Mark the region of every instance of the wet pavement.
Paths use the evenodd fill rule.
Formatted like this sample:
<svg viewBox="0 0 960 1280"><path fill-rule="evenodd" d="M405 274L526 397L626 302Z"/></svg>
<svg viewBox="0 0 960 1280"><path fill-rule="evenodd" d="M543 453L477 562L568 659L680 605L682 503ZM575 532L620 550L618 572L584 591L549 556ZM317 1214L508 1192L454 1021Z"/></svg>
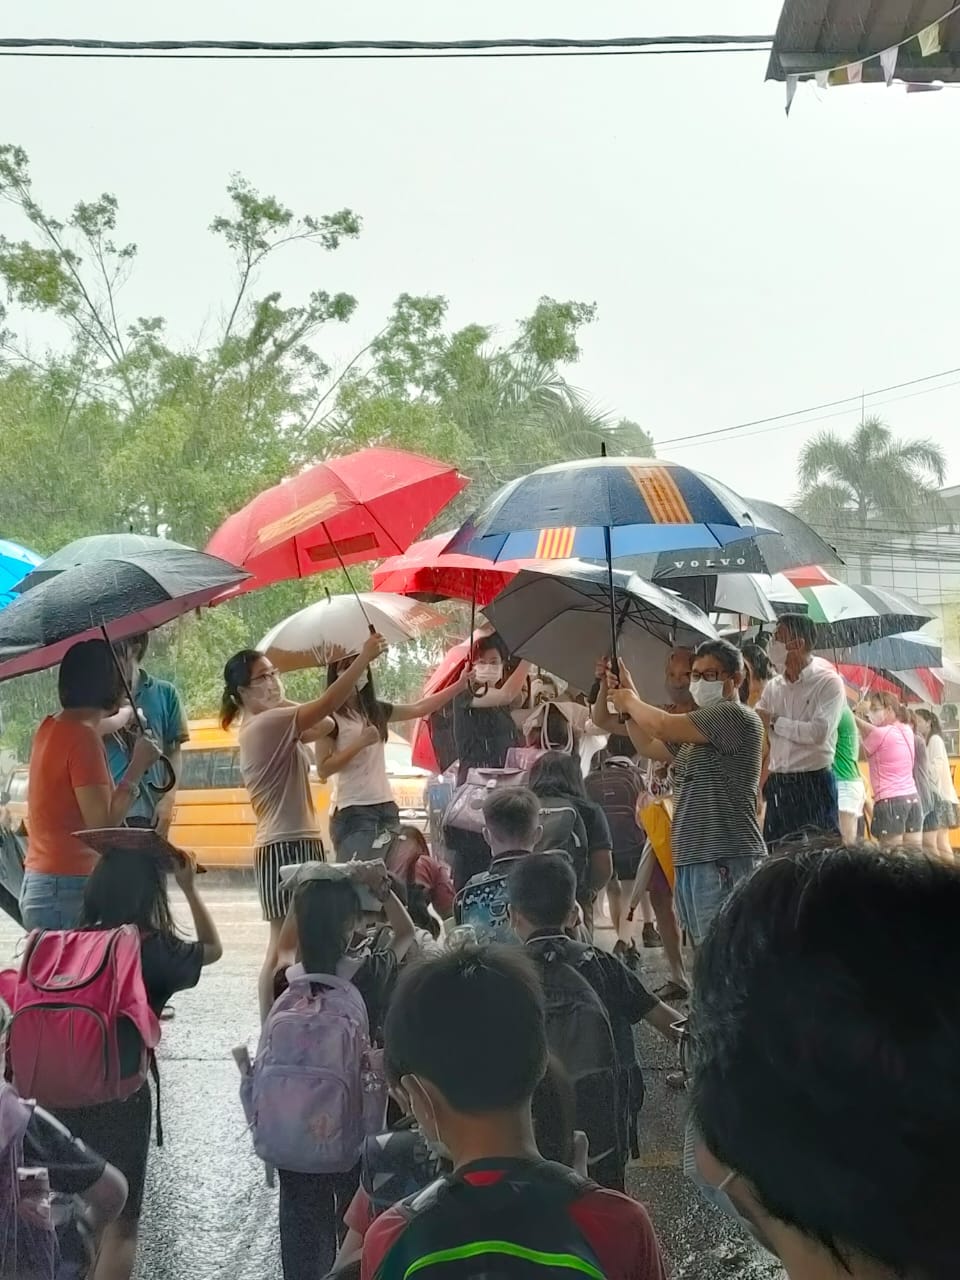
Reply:
<svg viewBox="0 0 960 1280"><path fill-rule="evenodd" d="M160 1060L165 1146L151 1151L137 1277L143 1280L280 1280L276 1192L266 1186L262 1166L253 1156L238 1097L239 1074L230 1052L244 1040L254 1049L257 1029L255 984L265 938L252 881L210 875L202 887L221 931L225 952L222 961L205 972L197 990L176 996L174 1020L164 1024ZM641 1122L642 1157L628 1171L628 1190L647 1205L662 1242L670 1276L678 1280L771 1280L782 1277L783 1271L714 1209L702 1203L680 1169L683 1097L669 1090L664 1076L677 1065L671 1048L645 1026L638 1033L647 1091ZM646 983L653 988L666 978L659 950L643 952ZM19 934L5 916L0 919L0 956L11 956Z"/></svg>

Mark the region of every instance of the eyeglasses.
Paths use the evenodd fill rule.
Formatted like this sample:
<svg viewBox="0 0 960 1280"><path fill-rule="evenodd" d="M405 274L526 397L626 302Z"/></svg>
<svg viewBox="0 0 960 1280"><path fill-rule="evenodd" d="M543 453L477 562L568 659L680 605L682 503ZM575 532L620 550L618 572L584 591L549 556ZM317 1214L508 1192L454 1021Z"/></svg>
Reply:
<svg viewBox="0 0 960 1280"><path fill-rule="evenodd" d="M692 679L699 679L709 683L713 683L724 680L728 677L725 672L714 670L700 671L694 670L692 673Z"/></svg>
<svg viewBox="0 0 960 1280"><path fill-rule="evenodd" d="M263 672L257 676L250 679L248 687L251 687L262 684L267 681L271 681L279 679L280 675L279 669L272 668Z"/></svg>

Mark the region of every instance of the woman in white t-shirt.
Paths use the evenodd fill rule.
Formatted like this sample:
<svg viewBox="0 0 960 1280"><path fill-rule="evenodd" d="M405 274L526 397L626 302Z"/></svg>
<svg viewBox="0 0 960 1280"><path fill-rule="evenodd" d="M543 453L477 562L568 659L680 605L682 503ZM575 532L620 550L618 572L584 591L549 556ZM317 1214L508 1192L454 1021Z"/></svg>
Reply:
<svg viewBox="0 0 960 1280"><path fill-rule="evenodd" d="M224 669L224 687L220 721L225 730L240 716L239 765L257 822L254 861L262 912L271 930L259 982L260 1017L265 1017L271 1005L273 976L278 966L280 933L290 895L280 888L280 867L325 859L311 791L309 743L319 743L336 728L331 713L341 706L374 659L386 651L386 643L380 635L371 635L357 658L348 660L340 677L318 699L301 705L286 700L279 673L268 657L256 650L243 650L231 657Z"/></svg>
<svg viewBox="0 0 960 1280"><path fill-rule="evenodd" d="M934 711L920 708L915 713L918 731L926 743L928 767L936 792L935 819L928 831L926 822L924 832L924 846L948 862L955 861L950 835L951 829L956 827L958 815L958 797L953 780L949 757L943 738L940 719Z"/></svg>
<svg viewBox="0 0 960 1280"><path fill-rule="evenodd" d="M338 863L382 857L388 840L379 848L381 838L395 835L400 828L399 811L393 796L386 765L385 749L390 723L427 717L450 702L467 687L469 672L465 671L456 684L411 704L396 705L377 699L371 672L364 672L346 701L333 717L334 731L317 746L317 765L321 778L334 780L331 808L330 831ZM348 669L352 659L348 657L328 667L328 689Z"/></svg>

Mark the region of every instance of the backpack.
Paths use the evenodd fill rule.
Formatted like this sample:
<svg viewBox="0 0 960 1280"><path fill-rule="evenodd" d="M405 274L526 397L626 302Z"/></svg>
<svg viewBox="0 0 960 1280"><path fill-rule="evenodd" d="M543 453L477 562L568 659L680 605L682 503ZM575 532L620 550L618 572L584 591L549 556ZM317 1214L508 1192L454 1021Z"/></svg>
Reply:
<svg viewBox="0 0 960 1280"><path fill-rule="evenodd" d="M638 804L645 792L644 782L640 770L625 758L614 758L607 761L604 766L590 773L584 781L589 797L601 807L608 821L613 843L612 848L614 859L640 857L647 837L637 817Z"/></svg>
<svg viewBox="0 0 960 1280"><path fill-rule="evenodd" d="M457 896L454 911L456 923L460 926L470 926L475 930L478 941L516 943L518 939L511 929L508 912L508 899L507 882L516 858L504 858L491 864L490 869L471 878Z"/></svg>
<svg viewBox="0 0 960 1280"><path fill-rule="evenodd" d="M482 834L484 825L483 805L488 793L500 786L516 786L524 784L525 774L521 769L470 768L464 782L455 792L443 816L442 827Z"/></svg>
<svg viewBox="0 0 960 1280"><path fill-rule="evenodd" d="M552 1275L607 1280L595 1252L570 1215L568 1207L596 1188L595 1184L582 1178L563 1166L551 1163L482 1161L441 1179L397 1207L408 1223L375 1271L375 1280L402 1280L414 1274L419 1280L546 1280ZM500 1180L484 1185L473 1185L463 1175L485 1167L499 1168L505 1163L509 1166Z"/></svg>
<svg viewBox="0 0 960 1280"><path fill-rule="evenodd" d="M17 981L9 1040L9 1058L17 1091L23 1096L33 1098L46 1108L77 1108L127 1099L140 1089L154 1065L154 1051L160 1040L160 1025L148 1002L141 966L141 935L135 927L126 925L114 930L34 931L28 939ZM121 1075L120 1028L129 1033L127 1023L139 1036L139 1057L133 1074Z"/></svg>
<svg viewBox="0 0 960 1280"><path fill-rule="evenodd" d="M368 1197L372 1213L379 1216L397 1203L422 1190L438 1177L440 1170L440 1160L432 1153L413 1117L404 1117L388 1131L366 1138L361 1157L360 1185Z"/></svg>
<svg viewBox="0 0 960 1280"><path fill-rule="evenodd" d="M551 1054L561 1063L569 1078L575 1095L575 1127L586 1133L589 1143L588 1168L594 1165L621 1169L624 1161L623 1111L625 1099L621 1097L621 1071L610 1016L597 992L578 967L592 955L592 949L573 944L568 946L564 938L545 938L527 943L527 950L536 963L544 992L547 1039Z"/></svg>
<svg viewBox="0 0 960 1280"><path fill-rule="evenodd" d="M584 823L579 811L573 803L559 798L548 797L541 799L540 816L542 834L534 852L562 852L568 856L577 875L578 896L585 886L587 867L587 837Z"/></svg>
<svg viewBox="0 0 960 1280"><path fill-rule="evenodd" d="M32 1105L22 1100L12 1085L0 1079L0 1277L24 1280L53 1280L57 1271L58 1251L55 1231L51 1220L44 1227L34 1217L24 1216L18 1170L23 1166L23 1141L34 1110Z"/></svg>
<svg viewBox="0 0 960 1280"><path fill-rule="evenodd" d="M252 1133L255 1153L272 1167L299 1173L345 1173L357 1166L365 1136L383 1128L387 1091L370 1044L368 1017L363 998L351 981L330 975L309 975L288 972L288 989L276 1000L264 1024L252 1070L241 1078L241 1099Z"/></svg>

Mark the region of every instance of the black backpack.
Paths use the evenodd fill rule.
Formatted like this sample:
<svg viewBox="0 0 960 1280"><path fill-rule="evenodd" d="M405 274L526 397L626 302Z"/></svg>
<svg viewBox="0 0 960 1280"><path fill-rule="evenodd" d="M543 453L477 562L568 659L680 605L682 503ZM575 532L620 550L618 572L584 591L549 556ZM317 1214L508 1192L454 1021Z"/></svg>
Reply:
<svg viewBox="0 0 960 1280"><path fill-rule="evenodd" d="M621 1069L609 1013L597 992L577 966L590 956L593 950L559 937L532 940L526 947L539 970L545 998L546 1027L549 1049L566 1071L575 1092L575 1127L585 1133L589 1143L588 1168L600 1183L610 1181L598 1171L611 1170L614 1182L621 1176L625 1159L624 1100L621 1096Z"/></svg>
<svg viewBox="0 0 960 1280"><path fill-rule="evenodd" d="M547 1162L485 1160L442 1179L397 1207L409 1223L385 1256L375 1274L375 1280L403 1280L412 1274L421 1280L548 1280L551 1276L566 1275L607 1280L594 1251L569 1215L569 1206L596 1187L563 1166ZM476 1186L463 1176L486 1169L506 1169L501 1180Z"/></svg>
<svg viewBox="0 0 960 1280"><path fill-rule="evenodd" d="M637 818L637 806L645 790L643 776L638 768L628 759L609 759L601 768L590 773L584 781L589 797L601 807L608 821L612 838L612 851L615 859L641 856L647 837Z"/></svg>
<svg viewBox="0 0 960 1280"><path fill-rule="evenodd" d="M579 811L573 803L560 798L541 798L540 817L543 833L536 846L536 852L561 852L566 854L570 859L577 877L578 893L585 887L587 876L587 838L584 823Z"/></svg>

